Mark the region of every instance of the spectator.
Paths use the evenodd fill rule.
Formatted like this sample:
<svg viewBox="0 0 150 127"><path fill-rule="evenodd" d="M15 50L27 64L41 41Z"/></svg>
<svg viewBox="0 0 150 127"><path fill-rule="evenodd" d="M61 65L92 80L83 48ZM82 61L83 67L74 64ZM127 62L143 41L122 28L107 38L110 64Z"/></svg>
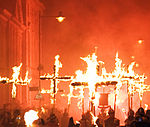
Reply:
<svg viewBox="0 0 150 127"><path fill-rule="evenodd" d="M133 125L134 120L135 122L134 111L130 109L128 113L128 117L125 121L125 125L126 127L130 127L131 125L132 123Z"/></svg>
<svg viewBox="0 0 150 127"><path fill-rule="evenodd" d="M65 109L61 119L61 127L68 127L69 117L67 110L68 109Z"/></svg>
<svg viewBox="0 0 150 127"><path fill-rule="evenodd" d="M68 127L75 127L75 126L74 122L73 117L70 117Z"/></svg>
<svg viewBox="0 0 150 127"><path fill-rule="evenodd" d="M109 113L108 111L109 117L109 118L104 121L105 127L119 127L120 122L116 117L115 119L115 114L114 110L110 108Z"/></svg>
<svg viewBox="0 0 150 127"><path fill-rule="evenodd" d="M46 120L48 120L47 125L50 127L59 127L59 123L58 119L54 113L51 113L49 118Z"/></svg>

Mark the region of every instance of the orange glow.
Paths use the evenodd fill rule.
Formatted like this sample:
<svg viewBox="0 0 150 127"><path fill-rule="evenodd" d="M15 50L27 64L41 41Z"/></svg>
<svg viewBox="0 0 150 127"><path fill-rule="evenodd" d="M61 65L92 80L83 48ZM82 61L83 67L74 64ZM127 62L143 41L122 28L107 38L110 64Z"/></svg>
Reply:
<svg viewBox="0 0 150 127"><path fill-rule="evenodd" d="M61 16L57 17L56 16L56 20L61 23L62 22L64 21L65 17Z"/></svg>
<svg viewBox="0 0 150 127"><path fill-rule="evenodd" d="M58 55L55 56L54 70L54 74L50 75L51 74L45 74L44 76L40 76L40 79L46 80L50 79L51 81L50 89L48 90L46 90L42 89L41 92L42 94L49 93L51 98L50 101L51 99L51 104L54 104L55 98L55 96L59 90L57 86L57 85L59 82L59 80L63 81L70 80L72 80L72 77L71 76L67 76L63 77L59 76L59 69L62 68L62 64L59 60L60 56ZM54 88L55 86L55 90L54 92ZM58 80L56 80L57 78Z"/></svg>
<svg viewBox="0 0 150 127"><path fill-rule="evenodd" d="M94 127L98 127L96 123L96 121L98 117L94 116L92 112L89 113L92 115L92 123L96 126Z"/></svg>
<svg viewBox="0 0 150 127"><path fill-rule="evenodd" d="M28 72L27 70L25 78L23 81L21 77L19 80L20 70L20 69L22 65L22 64L21 62L20 66L16 67L18 66L15 66L11 69L13 69L13 72L12 79L8 81L11 83L13 83L12 90L12 98L16 98L16 84L26 85L30 83L31 79L28 79Z"/></svg>
<svg viewBox="0 0 150 127"><path fill-rule="evenodd" d="M29 111L25 113L24 117L25 123L27 126L28 127L32 127L33 122L39 118L38 113L38 112L33 110L29 110Z"/></svg>
<svg viewBox="0 0 150 127"><path fill-rule="evenodd" d="M57 55L55 57L55 62L54 66L55 70L54 74L50 75L51 74L45 74L44 76L40 76L40 78L51 79L53 79L59 76L59 72L58 74L60 68L62 68L62 65L60 61L59 62L59 57L61 56ZM54 95L57 94L58 91L57 84L59 81L57 80L55 80L56 84L55 82L56 87L55 85L56 90L55 94L53 90L54 90L54 83L52 80L50 87L50 88L51 89L47 90L42 89L41 92L41 93L45 94L43 93L49 93L52 98L53 99L49 99L51 100L51 104L54 104Z"/></svg>
<svg viewBox="0 0 150 127"><path fill-rule="evenodd" d="M146 91L150 90L149 86L144 84L144 80L147 78L143 75L140 75L136 73L133 69L136 64L135 62L130 62L132 63L127 66L124 65L126 64L122 64L122 60L119 57L118 53L116 53L115 62L115 69L110 73L108 73L104 67L99 68L100 64L104 64L104 62L100 61L97 60L97 57L95 53L91 54L93 55L89 55L86 57L80 57L81 60L85 61L87 65L87 69L85 71L79 70L76 71L76 76L71 78L72 81L70 85L69 84L70 92L68 95L61 94L61 96L67 96L68 98L68 105L72 104L71 103L71 97L79 99L77 105L79 109L83 108L82 109L84 113L84 90L85 88L89 90L89 100L91 105L89 106L92 109L90 106L97 106L99 105L99 101L100 95L97 91L98 86L99 87L105 87L109 85L113 85L114 87L114 94L113 98L116 97L115 102L116 106L123 102L122 101L118 96L122 86L127 85L128 93L128 94L132 96L137 92L139 93L140 101L141 102L142 101L143 93ZM56 89L55 94L53 90L54 88L54 79L59 79L59 75L58 73L60 68L62 68L62 64L59 60L58 54L55 58L54 70L55 70L53 75L48 74L39 77L45 79L50 79L52 80L50 90L41 90L41 93L48 93L50 94L52 98L51 100L51 104L55 104L54 95L57 94L58 89L57 86L57 80L55 85ZM73 94L74 90L79 90L78 94L75 95ZM64 81L66 79L60 78Z"/></svg>
<svg viewBox="0 0 150 127"><path fill-rule="evenodd" d="M145 104L145 106L144 110L147 111L148 107L148 104Z"/></svg>
<svg viewBox="0 0 150 127"><path fill-rule="evenodd" d="M131 56L132 59L136 58L134 57L136 56Z"/></svg>
<svg viewBox="0 0 150 127"><path fill-rule="evenodd" d="M0 83L6 83L10 80L6 77L1 77L0 75Z"/></svg>
<svg viewBox="0 0 150 127"><path fill-rule="evenodd" d="M122 111L124 114L125 119L127 119L128 115L127 117L127 113L125 109L123 107Z"/></svg>
<svg viewBox="0 0 150 127"><path fill-rule="evenodd" d="M43 113L47 112L46 111L44 107L41 107L42 114Z"/></svg>
<svg viewBox="0 0 150 127"><path fill-rule="evenodd" d="M16 66L12 67L13 70L12 79L6 78L7 77L1 78L0 76L0 82L2 83L6 83L7 84L12 83L12 90L11 95L12 93L12 98L16 98L16 85L27 85L30 83L31 79L28 78L28 72L27 70L26 75L24 81L20 76L20 71L22 64L22 62L18 67Z"/></svg>
<svg viewBox="0 0 150 127"><path fill-rule="evenodd" d="M141 44L145 41L143 40L138 40L138 43Z"/></svg>
<svg viewBox="0 0 150 127"><path fill-rule="evenodd" d="M106 86L107 85L115 85L115 89L114 93L117 95L118 95L120 90L123 85L127 84L128 94L132 95L136 92L140 93L139 94L140 100L142 100L143 95L144 91L149 90L149 87L143 83L146 78L144 75L139 75L134 72L133 67L136 65L135 62L133 62L129 65L126 67L123 63L122 65L122 60L118 57L118 53L116 53L115 63L115 67L114 71L111 72L113 73L107 73L105 68L103 66L101 69L101 75L97 75L97 67L99 64L104 62L99 62L97 61L97 57L94 52L91 56L89 55L86 57L81 57L81 59L85 61L87 64L87 68L85 72L78 70L76 72L76 77L73 79L71 84L75 87L80 90L79 95L74 96L72 93L74 88L70 87L70 97L69 97L71 100L71 97L77 97L81 99L84 98L84 88L88 88L89 90L89 97L90 101L95 105L93 106L97 106L99 101L99 93L96 91L97 85L95 84L99 84L98 87ZM116 102L116 104L119 104L120 101L117 97ZM82 102L80 101L78 105L80 108Z"/></svg>

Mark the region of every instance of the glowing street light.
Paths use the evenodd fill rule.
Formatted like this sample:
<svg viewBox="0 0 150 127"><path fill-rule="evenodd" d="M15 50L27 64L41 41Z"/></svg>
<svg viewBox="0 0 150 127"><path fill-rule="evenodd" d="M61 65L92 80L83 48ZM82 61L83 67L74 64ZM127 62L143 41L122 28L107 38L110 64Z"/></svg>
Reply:
<svg viewBox="0 0 150 127"><path fill-rule="evenodd" d="M57 21L61 23L62 22L63 22L66 17L63 16L61 11L60 13L59 11L59 14L56 18Z"/></svg>
<svg viewBox="0 0 150 127"><path fill-rule="evenodd" d="M137 41L139 42L137 43L141 44L145 41L141 39Z"/></svg>

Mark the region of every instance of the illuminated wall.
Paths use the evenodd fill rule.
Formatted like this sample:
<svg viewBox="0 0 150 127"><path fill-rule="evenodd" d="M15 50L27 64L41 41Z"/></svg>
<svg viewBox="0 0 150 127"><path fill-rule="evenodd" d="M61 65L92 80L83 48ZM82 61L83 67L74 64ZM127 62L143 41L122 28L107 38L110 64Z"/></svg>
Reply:
<svg viewBox="0 0 150 127"><path fill-rule="evenodd" d="M33 79L32 80L30 84L30 87L35 86L39 86L38 75L39 57L39 12L43 10L44 6L38 1L40 0L16 0L12 2L7 1L0 3L0 57L0 76L4 77L5 76L9 78L11 78L12 74L12 67L15 66L19 66L21 62L22 63L23 63L20 73L20 77L24 77L27 70L29 71L29 77ZM35 93L36 95L38 91L34 91L30 92L29 90L29 86L19 86L18 84L17 89L17 95L15 101L15 103L19 103L22 107L32 106L34 99ZM4 104L8 104L12 102L11 93L11 89L12 85L10 84L1 84L0 87L0 91L1 101L0 106L1 108ZM36 100L37 104L39 101Z"/></svg>

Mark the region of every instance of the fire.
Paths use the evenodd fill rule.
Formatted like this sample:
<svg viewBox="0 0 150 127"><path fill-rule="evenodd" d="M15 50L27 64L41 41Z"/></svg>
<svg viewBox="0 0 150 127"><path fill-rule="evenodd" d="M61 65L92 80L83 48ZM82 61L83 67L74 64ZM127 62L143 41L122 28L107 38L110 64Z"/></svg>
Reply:
<svg viewBox="0 0 150 127"><path fill-rule="evenodd" d="M80 89L79 96L80 99L81 97L81 101L83 97L84 99L84 88L88 88L89 90L89 98L91 102L95 105L96 105L98 97L95 90L96 90L96 83L100 82L101 78L102 77L98 76L98 71L97 69L99 65L99 62L97 61L97 57L95 53L91 54L93 55L89 55L86 57L81 57L81 59L87 63L87 68L86 72L84 72L80 70L77 70L76 72L76 76L74 80L73 78L72 85L74 82L75 86L78 82L79 84L78 89ZM81 83L81 84L79 83L80 81Z"/></svg>
<svg viewBox="0 0 150 127"><path fill-rule="evenodd" d="M97 102L99 102L99 94L97 91L97 87L100 87L108 85L115 85L115 97L118 99L115 99L116 103L119 102L118 97L119 92L121 88L123 85L127 85L128 93L129 95L133 96L135 92L138 92L139 94L140 99L142 100L143 94L145 91L150 90L150 88L149 86L144 84L144 80L147 78L143 75L137 75L133 69L136 64L135 62L131 62L131 64L126 67L123 63L122 65L122 60L118 57L118 53L116 53L115 62L115 69L111 73L107 73L105 67L102 67L101 70L101 74L100 76L97 68L98 68L100 63L104 64L103 63L102 61L97 61L97 57L95 53L91 54L93 55L89 55L86 57L81 57L81 59L87 63L87 68L85 72L78 70L76 72L76 76L72 81L70 88L70 92L69 99L71 99L71 97L77 97L81 99L78 104L80 104L77 106L81 107L81 103L84 103L81 101L84 97L84 88L88 88L89 90L89 98L92 104L93 102L94 106L98 105ZM73 87L77 87L79 90L79 95L74 96L72 93L74 89Z"/></svg>
<svg viewBox="0 0 150 127"><path fill-rule="evenodd" d="M12 79L10 79L6 77L0 77L0 83L7 84L11 83L12 85L12 90L11 95L12 93L12 98L16 98L16 85L26 85L30 83L31 79L28 79L28 72L27 70L25 78L23 81L22 78L20 76L20 71L22 64L22 63L18 66L16 66L12 67L13 72L12 77Z"/></svg>
<svg viewBox="0 0 150 127"><path fill-rule="evenodd" d="M46 111L44 107L41 107L42 114L43 113L47 112Z"/></svg>
<svg viewBox="0 0 150 127"><path fill-rule="evenodd" d="M145 104L145 109L144 107L145 111L148 109L148 104Z"/></svg>
<svg viewBox="0 0 150 127"><path fill-rule="evenodd" d="M15 98L16 96L16 85L15 84L20 80L18 79L20 74L20 69L22 65L22 64L21 62L20 66L16 67L18 66L15 66L11 69L13 69L12 82L13 82L12 91L12 98Z"/></svg>
<svg viewBox="0 0 150 127"><path fill-rule="evenodd" d="M7 83L9 79L6 77L1 77L0 75L0 83Z"/></svg>
<svg viewBox="0 0 150 127"><path fill-rule="evenodd" d="M96 126L94 127L98 127L96 123L96 119L97 121L98 117L94 116L92 112L90 112L90 113L92 117L92 123Z"/></svg>
<svg viewBox="0 0 150 127"><path fill-rule="evenodd" d="M123 107L122 111L124 114L125 119L127 119L128 115L127 117L127 113L125 109Z"/></svg>
<svg viewBox="0 0 150 127"><path fill-rule="evenodd" d="M81 106L84 113L84 90L85 88L89 90L89 98L90 104L89 109L95 109L91 106L98 106L99 99L100 95L97 91L98 86L99 87L105 87L109 85L113 85L114 87L114 109L115 111L115 106L122 102L122 100L118 98L119 93L121 89L123 86L127 86L128 95L133 96L135 92L139 93L140 100L142 101L143 93L146 91L150 90L149 86L144 84L144 82L146 78L144 75L140 75L135 72L133 68L138 63L132 62L126 66L119 57L118 53L116 53L115 60L115 67L113 71L109 73L106 70L104 66L102 66L99 69L100 65L105 63L97 60L96 52L92 54L85 57L80 57L80 59L87 63L87 67L86 71L78 70L74 73L77 75L73 78L68 78L59 76L59 69L62 68L62 64L59 60L59 55L55 56L54 70L54 74L50 75L51 74L45 74L44 76L40 76L41 79L51 80L51 83L50 90L41 90L41 93L49 93L52 98L51 101L52 104L55 104L55 96L58 92L57 83L61 80L65 81L64 80L68 79L72 80L71 84L69 85L70 91L71 92L67 95L61 94L61 96L67 96L68 98L68 105L72 104L71 103L71 98L73 97L78 99L78 107L81 108ZM79 91L77 95L73 94L74 90L78 90ZM92 111L94 115L95 115L93 111Z"/></svg>
<svg viewBox="0 0 150 127"><path fill-rule="evenodd" d="M21 79L22 85L26 85L29 84L32 79L31 77L29 80L28 75L29 72L27 70L25 77L24 81L23 79L22 81Z"/></svg>
<svg viewBox="0 0 150 127"><path fill-rule="evenodd" d="M60 56L58 55L55 56L55 60L54 67L53 66L54 73L52 75L48 74L43 75L45 76L40 76L40 79L45 80L51 80L51 83L50 88L51 89L47 90L42 89L41 92L41 93L45 94L43 93L48 93L51 95L49 96L53 98L49 99L51 100L51 104L55 104L55 96L59 90L57 86L57 85L61 79L62 81L71 80L72 80L72 76L63 76L65 77L59 76L59 69L62 68L62 64L59 60Z"/></svg>
<svg viewBox="0 0 150 127"><path fill-rule="evenodd" d="M53 99L49 99L51 100L51 104L54 104L54 97L56 93L57 95L57 91L58 93L57 83L60 81L56 80L55 79L57 79L55 78L59 76L59 72L58 74L60 68L62 68L62 65L60 61L59 60L60 56L58 55L55 56L54 70L54 74L50 75L51 74L45 74L44 76L40 76L40 78L50 79L54 79L52 82L51 83L50 88L51 89L47 90L42 89L41 92L41 93L45 94L43 93L49 93L52 98ZM55 93L54 93L53 89L54 91L54 86L56 88L56 89ZM55 85L54 84L54 80L55 80L55 83Z"/></svg>
<svg viewBox="0 0 150 127"><path fill-rule="evenodd" d="M13 72L12 79L8 81L11 83L13 83L12 90L12 98L15 98L16 96L16 84L26 85L30 83L31 79L28 79L28 72L27 70L25 78L26 79L22 80L21 76L19 80L21 65L22 67L22 63L18 66L19 67L15 66L11 69L13 69Z"/></svg>
<svg viewBox="0 0 150 127"><path fill-rule="evenodd" d="M29 111L25 113L24 118L25 122L27 126L27 127L31 127L34 121L38 119L39 118L38 113L38 112L33 110L29 110Z"/></svg>
<svg viewBox="0 0 150 127"><path fill-rule="evenodd" d="M138 40L138 43L141 44L145 41L143 40Z"/></svg>

